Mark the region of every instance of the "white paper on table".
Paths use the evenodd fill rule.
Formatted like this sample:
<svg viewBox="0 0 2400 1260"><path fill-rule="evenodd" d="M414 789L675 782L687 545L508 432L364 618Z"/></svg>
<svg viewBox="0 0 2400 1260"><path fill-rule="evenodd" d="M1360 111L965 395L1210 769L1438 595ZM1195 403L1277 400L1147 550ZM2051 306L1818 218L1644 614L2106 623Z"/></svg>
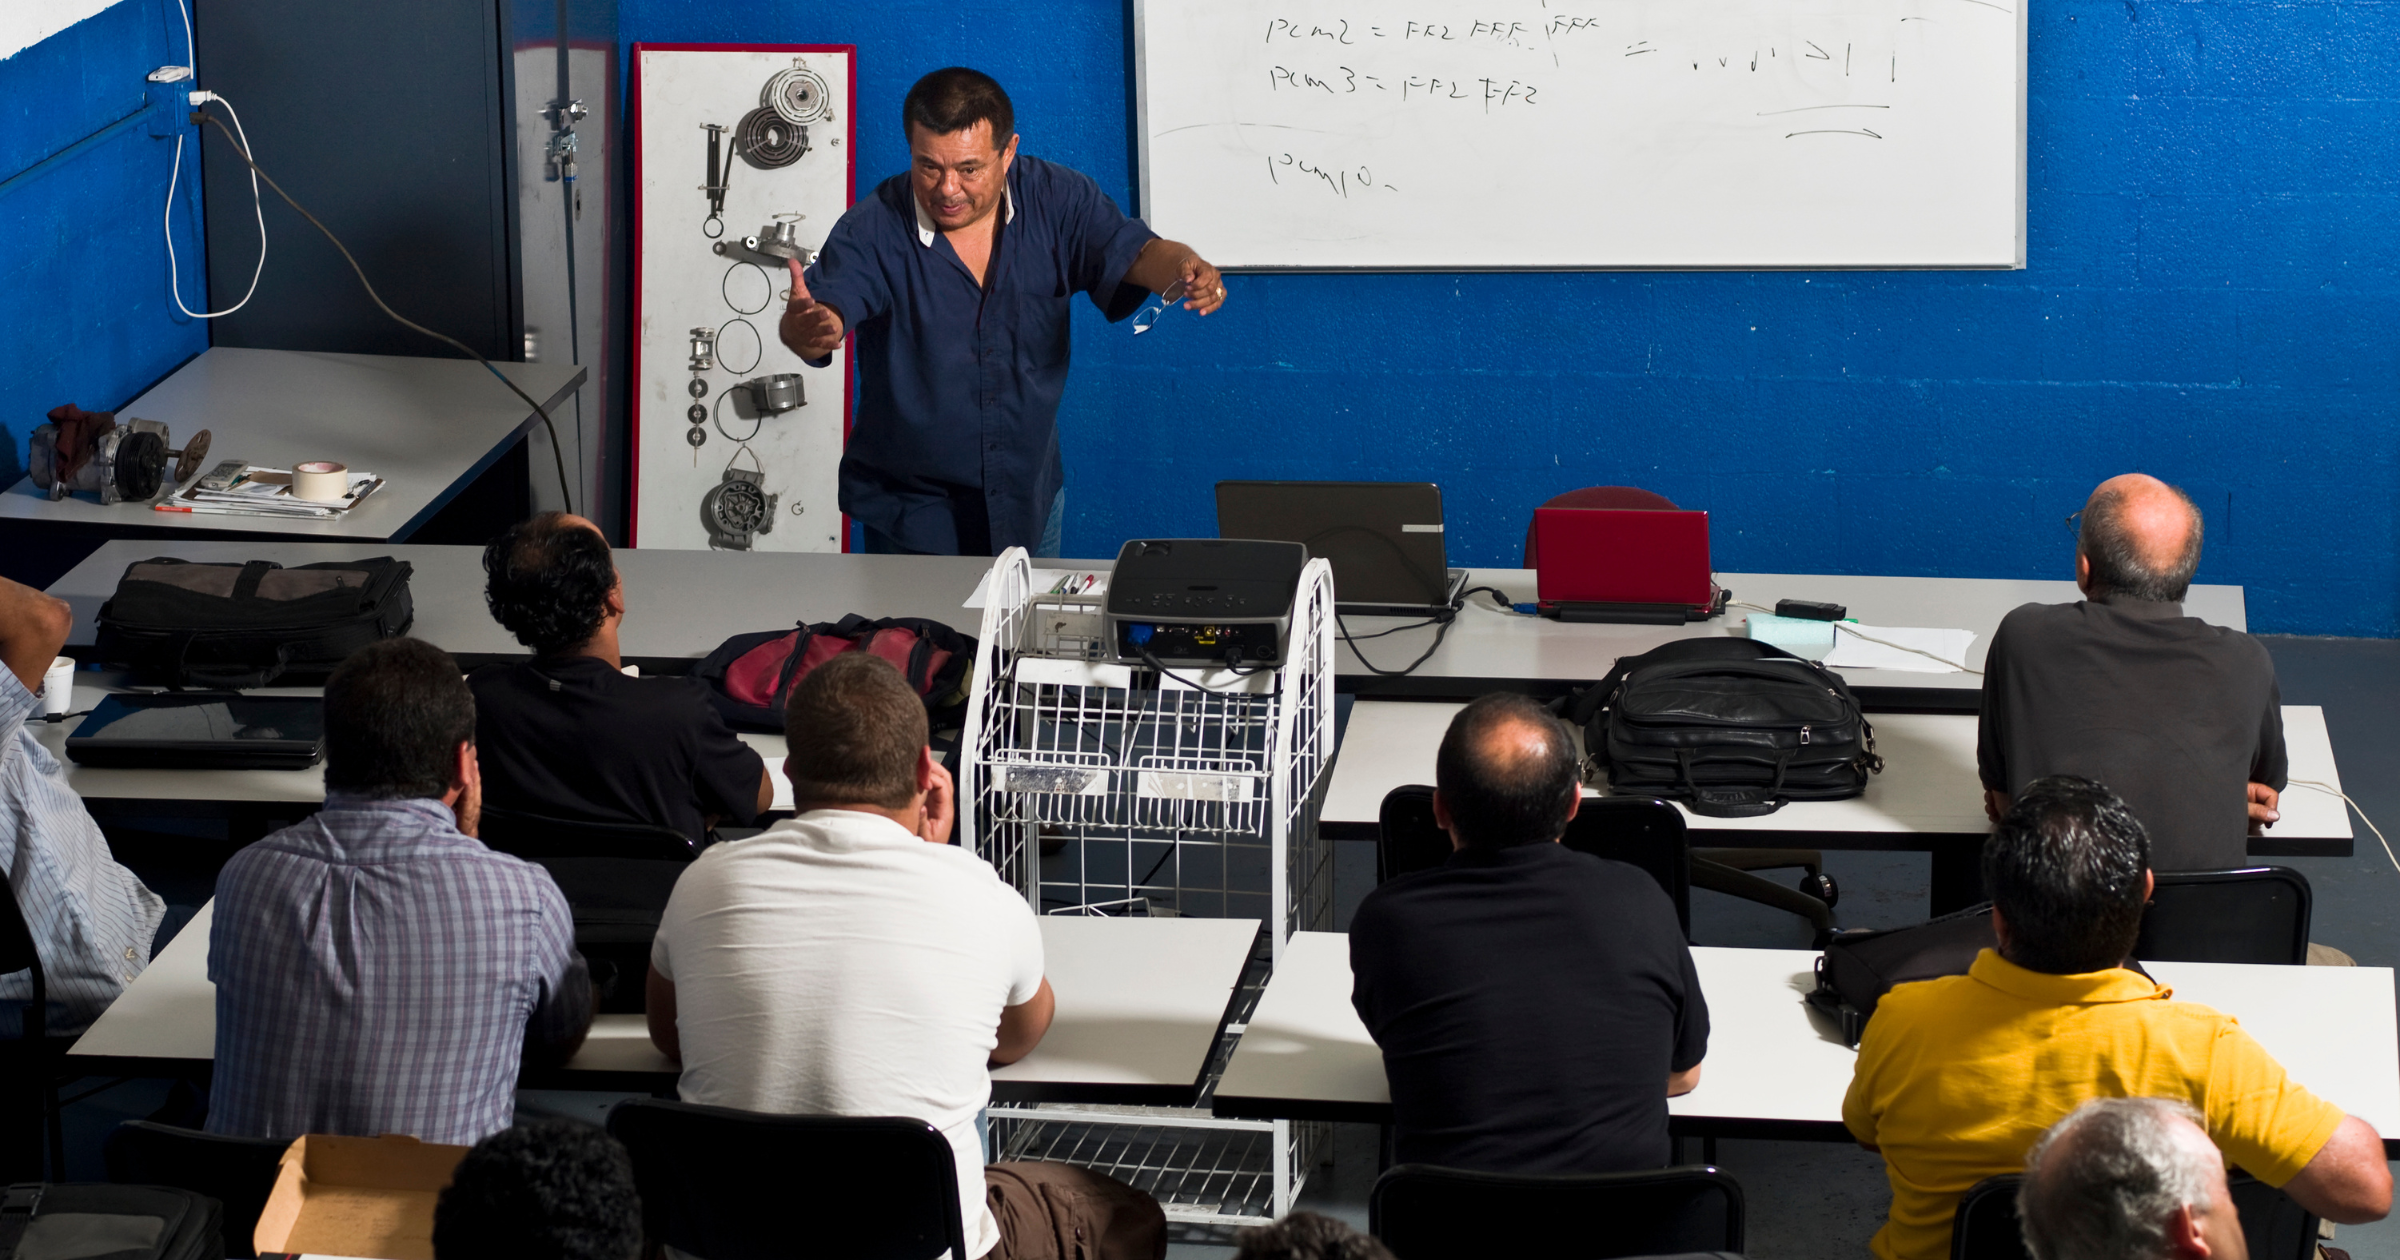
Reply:
<svg viewBox="0 0 2400 1260"><path fill-rule="evenodd" d="M1075 585L1075 593L1095 597L1105 594L1109 573L1105 571L1034 568L1030 570L1030 592L1036 595L1048 593L1071 579ZM987 569L961 607L980 610L986 606L991 571Z"/></svg>
<svg viewBox="0 0 2400 1260"><path fill-rule="evenodd" d="M1976 636L1973 631L1957 629L1869 626L1837 621L1834 649L1822 659L1824 665L1834 668L1877 669L1912 672L1943 673L1962 672L1968 649ZM1893 647L1860 638L1861 633L1902 647Z"/></svg>

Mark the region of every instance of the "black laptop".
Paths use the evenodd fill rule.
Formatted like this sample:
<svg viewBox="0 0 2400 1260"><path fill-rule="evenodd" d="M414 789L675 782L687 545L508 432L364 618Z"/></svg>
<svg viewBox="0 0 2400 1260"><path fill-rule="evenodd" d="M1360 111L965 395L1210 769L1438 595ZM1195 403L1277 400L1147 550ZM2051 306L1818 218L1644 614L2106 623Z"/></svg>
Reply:
<svg viewBox="0 0 2400 1260"><path fill-rule="evenodd" d="M1447 567L1441 493L1433 483L1282 481L1222 481L1216 487L1219 537L1299 542L1331 564L1338 609L1344 614L1428 617L1448 614L1459 606L1467 572Z"/></svg>
<svg viewBox="0 0 2400 1260"><path fill-rule="evenodd" d="M80 764L97 768L305 769L319 762L324 750L323 701L316 696L258 696L233 693L180 692L159 694L118 694L106 696L64 742L68 757Z"/></svg>

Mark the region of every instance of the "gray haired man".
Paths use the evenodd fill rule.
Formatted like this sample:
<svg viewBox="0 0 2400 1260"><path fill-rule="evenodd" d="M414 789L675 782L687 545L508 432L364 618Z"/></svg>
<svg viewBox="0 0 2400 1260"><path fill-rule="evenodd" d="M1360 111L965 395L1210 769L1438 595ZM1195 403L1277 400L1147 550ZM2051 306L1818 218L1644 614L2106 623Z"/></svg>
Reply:
<svg viewBox="0 0 2400 1260"><path fill-rule="evenodd" d="M2018 1202L2024 1240L2035 1260L2177 1260L2184 1257L2247 1260L2245 1237L2230 1195L2223 1157L2201 1126L2201 1116L2184 1102L2157 1098L2105 1098L2088 1102L2050 1128L2030 1151Z"/></svg>

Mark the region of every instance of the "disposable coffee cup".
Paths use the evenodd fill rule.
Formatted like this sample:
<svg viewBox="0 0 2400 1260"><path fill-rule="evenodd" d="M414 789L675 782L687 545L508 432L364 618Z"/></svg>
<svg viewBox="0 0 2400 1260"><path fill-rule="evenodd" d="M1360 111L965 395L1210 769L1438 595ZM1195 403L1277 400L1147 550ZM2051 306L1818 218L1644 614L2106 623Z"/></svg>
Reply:
<svg viewBox="0 0 2400 1260"><path fill-rule="evenodd" d="M72 706L72 693L76 663L73 658L57 657L44 673L41 697L41 712L45 715L60 715L69 712Z"/></svg>

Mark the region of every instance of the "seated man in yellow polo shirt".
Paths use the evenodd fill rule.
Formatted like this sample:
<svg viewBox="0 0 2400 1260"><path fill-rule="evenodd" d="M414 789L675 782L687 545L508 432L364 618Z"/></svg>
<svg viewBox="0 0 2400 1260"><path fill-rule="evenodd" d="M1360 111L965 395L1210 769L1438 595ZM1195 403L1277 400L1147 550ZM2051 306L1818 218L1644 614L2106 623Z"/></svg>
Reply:
<svg viewBox="0 0 2400 1260"><path fill-rule="evenodd" d="M2000 950L1981 952L1968 975L1900 985L1882 999L1864 1034L1843 1114L1859 1142L1884 1154L1893 1197L1888 1221L1871 1243L1884 1260L1946 1260L1957 1201L1976 1181L2023 1168L2027 1152L2046 1129L2090 1098L2148 1096L2185 1100L2202 1116L2207 1134L2232 1163L2288 1193L2311 1213L2344 1224L2381 1220L2391 1206L2391 1179L2376 1130L2298 1085L2233 1018L2204 1006L2172 1000L2172 991L2122 966L2136 938L2152 882L2144 827L2107 788L2086 779L2060 775L2026 784L1984 845L1982 864Z"/></svg>

